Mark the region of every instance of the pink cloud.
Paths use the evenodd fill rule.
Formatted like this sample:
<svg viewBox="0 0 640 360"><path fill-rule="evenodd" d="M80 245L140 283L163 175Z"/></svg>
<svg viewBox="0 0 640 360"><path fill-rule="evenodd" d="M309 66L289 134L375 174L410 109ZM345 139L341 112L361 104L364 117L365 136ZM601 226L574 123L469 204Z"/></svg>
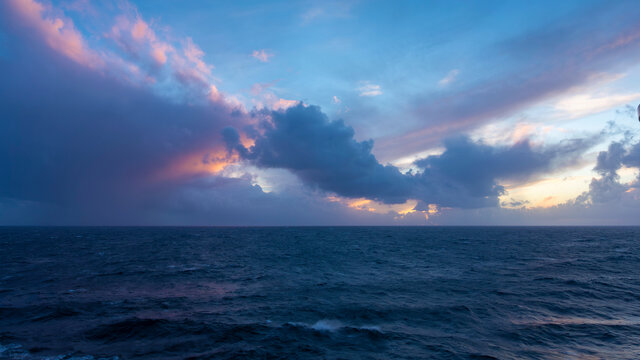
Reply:
<svg viewBox="0 0 640 360"><path fill-rule="evenodd" d="M213 66L206 63L202 60L205 54L196 44L194 44L191 38L187 37L185 46L184 51L184 56L194 65L196 70L200 73L204 75L211 75L211 70Z"/></svg>
<svg viewBox="0 0 640 360"><path fill-rule="evenodd" d="M104 75L113 76L126 83L152 87L157 83L170 84L177 92L187 96L188 102L213 102L233 108L242 108L241 103L234 98L226 96L213 84L212 77L213 66L204 60L205 52L189 37L175 41L164 31L158 31L158 27L141 16L135 7L125 2L119 8L124 11L113 18L111 27L106 32L84 36L64 14L61 8L45 5L36 0L5 0L17 26L27 27L50 48L75 62L93 69ZM94 38L98 35L112 41L117 47L102 46L91 50L87 40ZM79 5L87 5L87 2L78 2Z"/></svg>
<svg viewBox="0 0 640 360"><path fill-rule="evenodd" d="M32 28L44 39L48 46L66 56L76 62L89 67L94 68L102 66L103 62L101 58L87 47L81 33L75 28L71 19L61 16L53 15L52 9L41 4L33 0L8 0L9 5L22 24Z"/></svg>
<svg viewBox="0 0 640 360"><path fill-rule="evenodd" d="M157 73L160 66L168 70L163 73L169 75L171 79L177 81L180 85L188 87L192 90L196 89L210 99L211 77L211 72L214 66L204 61L205 52L189 37L181 41L171 43L166 36L162 36L162 32L156 32L152 23L145 21L135 8L130 8L125 14L118 16L108 36L121 48L135 59L148 63L149 71L153 74Z"/></svg>
<svg viewBox="0 0 640 360"><path fill-rule="evenodd" d="M253 106L258 109L283 110L285 110L291 107L298 105L300 102L296 100L291 100L278 97L272 91L266 91L256 94L259 95L257 98L252 99Z"/></svg>
<svg viewBox="0 0 640 360"><path fill-rule="evenodd" d="M112 27L109 36L118 45L128 53L134 56L144 58L147 56L157 65L164 65L167 61L167 54L175 52L174 47L167 42L159 40L154 31L137 13L134 18L129 18L124 15L117 17L115 23Z"/></svg>
<svg viewBox="0 0 640 360"><path fill-rule="evenodd" d="M252 56L262 62L268 62L270 58L274 56L273 54L268 52L264 49L260 49L262 50L255 50L253 51Z"/></svg>
<svg viewBox="0 0 640 360"><path fill-rule="evenodd" d="M136 22L133 26L131 30L131 34L135 40L140 41L146 38L150 40L155 40L155 35L152 30L150 30L146 22L139 18L138 18Z"/></svg>

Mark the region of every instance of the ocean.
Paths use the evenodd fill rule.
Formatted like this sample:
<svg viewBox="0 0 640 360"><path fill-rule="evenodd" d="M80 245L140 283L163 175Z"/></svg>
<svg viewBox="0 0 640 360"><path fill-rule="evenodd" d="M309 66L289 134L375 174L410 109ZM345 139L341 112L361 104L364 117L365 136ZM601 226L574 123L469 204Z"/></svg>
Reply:
<svg viewBox="0 0 640 360"><path fill-rule="evenodd" d="M0 227L0 359L528 359L640 359L640 227L292 227L244 228L152 227L146 228Z"/></svg>

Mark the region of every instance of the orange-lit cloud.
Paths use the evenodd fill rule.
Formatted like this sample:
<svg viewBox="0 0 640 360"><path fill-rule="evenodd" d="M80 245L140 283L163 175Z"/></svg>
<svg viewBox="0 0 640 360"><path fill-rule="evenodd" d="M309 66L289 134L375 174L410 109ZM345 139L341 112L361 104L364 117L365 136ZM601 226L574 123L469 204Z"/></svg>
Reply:
<svg viewBox="0 0 640 360"><path fill-rule="evenodd" d="M229 165L238 161L237 155L229 155L225 148L218 148L207 151L199 151L184 155L171 161L168 165L154 177L158 180L174 179L202 175L214 175L218 174L222 171Z"/></svg>
<svg viewBox="0 0 640 360"><path fill-rule="evenodd" d="M434 204L430 204L428 210L424 211L419 210L415 210L418 201L411 199L401 204L386 204L368 199L364 198L357 198L353 199L332 195L325 198L329 201L340 203L348 207L356 210L382 214L394 213L400 216L402 216L413 213L418 212L424 213L427 219L429 215L434 215L438 213L438 207Z"/></svg>
<svg viewBox="0 0 640 360"><path fill-rule="evenodd" d="M425 220L427 220L428 221L431 215L432 216L437 215L439 212L438 208L436 204L429 204L428 206L428 210L422 212L425 216Z"/></svg>
<svg viewBox="0 0 640 360"><path fill-rule="evenodd" d="M240 162L239 157L237 153L228 153L227 149L221 145L208 149L204 149L192 152L171 160L168 163L162 170L153 176L154 179L161 180L173 179L205 175L218 175L230 165ZM240 136L240 141L244 146L248 148L254 145L254 140L242 133Z"/></svg>
<svg viewBox="0 0 640 360"><path fill-rule="evenodd" d="M295 100L279 99L274 103L272 105L272 109L277 110L285 110L291 107L296 106L299 102Z"/></svg>

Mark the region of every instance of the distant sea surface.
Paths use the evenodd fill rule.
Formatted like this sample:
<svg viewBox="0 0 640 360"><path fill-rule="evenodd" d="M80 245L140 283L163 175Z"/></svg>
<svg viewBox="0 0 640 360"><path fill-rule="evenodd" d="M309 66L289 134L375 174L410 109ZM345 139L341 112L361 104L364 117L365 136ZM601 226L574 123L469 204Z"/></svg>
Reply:
<svg viewBox="0 0 640 360"><path fill-rule="evenodd" d="M640 228L555 227L442 227L108 228L8 228L0 228L0 358L5 359L508 359L640 359Z"/></svg>

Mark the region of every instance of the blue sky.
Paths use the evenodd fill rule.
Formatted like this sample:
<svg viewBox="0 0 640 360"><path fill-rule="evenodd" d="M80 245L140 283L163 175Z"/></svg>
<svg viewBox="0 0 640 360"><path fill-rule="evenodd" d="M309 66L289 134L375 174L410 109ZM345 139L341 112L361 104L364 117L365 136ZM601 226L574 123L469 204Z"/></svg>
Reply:
<svg viewBox="0 0 640 360"><path fill-rule="evenodd" d="M8 174L0 184L0 224L332 225L561 224L638 224L640 205L638 165L640 125L634 108L640 103L640 29L637 24L640 8L634 1L442 2L419 1L253 2L170 1L10 0L3 3L0 29L1 119L0 165Z"/></svg>

